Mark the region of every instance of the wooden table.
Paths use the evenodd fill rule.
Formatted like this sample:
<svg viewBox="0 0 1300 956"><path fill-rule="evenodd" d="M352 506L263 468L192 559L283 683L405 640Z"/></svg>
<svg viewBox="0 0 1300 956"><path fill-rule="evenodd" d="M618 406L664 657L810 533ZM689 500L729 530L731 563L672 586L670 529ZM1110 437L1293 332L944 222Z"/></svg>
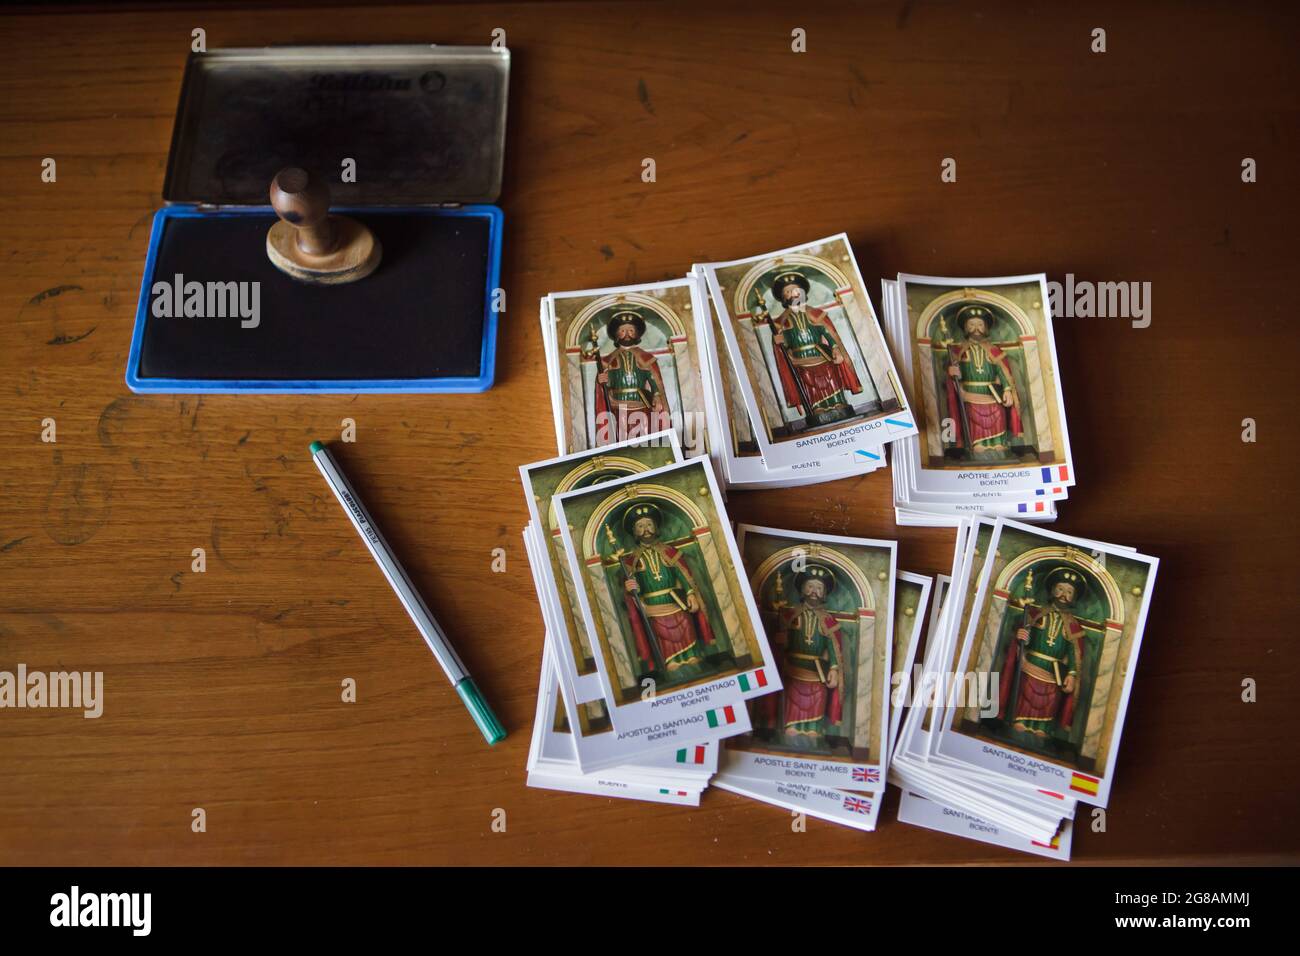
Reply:
<svg viewBox="0 0 1300 956"><path fill-rule="evenodd" d="M523 778L543 632L519 532L527 517L515 467L555 454L536 302L545 292L671 278L695 261L734 258L848 230L871 290L898 271L1152 282L1152 324L1140 330L1123 319L1059 319L1056 332L1080 482L1061 511L1060 530L1136 546L1163 559L1104 833L1080 828L1077 861L1296 860L1297 704L1294 411L1300 374L1291 234L1297 218L1295 15L1167 5L1082 12L1049 5L851 6L689 2L270 10L19 13L0 18L0 303L4 324L0 350L0 669L104 671L105 715L96 721L66 710L0 710L0 864L1002 863L1020 856L896 823L892 796L872 836L815 821L793 834L789 813L714 790L693 810L526 789ZM513 51L507 170L504 281L509 296L494 391L467 396L133 396L122 381L152 213L157 209L181 73L196 26L212 47L341 41L483 43L501 26ZM487 749L307 457L309 439L337 437L344 417L358 424L345 460L381 523L512 734ZM952 532L895 528L887 473L804 489L733 494L733 517L771 525L900 539L900 567L933 573L950 565ZM1242 158L1258 161L1258 183L1242 183ZM1106 28L1108 52L1091 53L1093 27ZM943 158L957 159L957 183L940 182ZM42 158L57 159L57 183L41 182ZM793 28L806 29L807 53L791 52ZM1241 702L1246 677L1258 681L1258 703ZM644 157L656 159L657 183L641 182ZM1256 420L1258 442L1242 442L1243 418ZM507 551L507 574L490 569L496 547ZM356 680L358 702L341 702L344 679ZM193 548L205 548L206 572L192 572ZM55 419L57 442L41 441L45 418Z"/></svg>

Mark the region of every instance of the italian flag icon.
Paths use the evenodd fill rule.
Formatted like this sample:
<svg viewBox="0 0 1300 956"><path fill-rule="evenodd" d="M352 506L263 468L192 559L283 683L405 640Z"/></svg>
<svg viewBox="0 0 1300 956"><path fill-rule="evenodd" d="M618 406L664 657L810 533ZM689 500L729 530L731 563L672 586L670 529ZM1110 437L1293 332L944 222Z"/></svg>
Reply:
<svg viewBox="0 0 1300 956"><path fill-rule="evenodd" d="M703 764L705 760L705 747L701 745L693 746L695 747L679 749L676 755L676 762L680 763L699 764Z"/></svg>
<svg viewBox="0 0 1300 956"><path fill-rule="evenodd" d="M734 707L730 705L723 707L705 712L709 728L732 724L736 722Z"/></svg>

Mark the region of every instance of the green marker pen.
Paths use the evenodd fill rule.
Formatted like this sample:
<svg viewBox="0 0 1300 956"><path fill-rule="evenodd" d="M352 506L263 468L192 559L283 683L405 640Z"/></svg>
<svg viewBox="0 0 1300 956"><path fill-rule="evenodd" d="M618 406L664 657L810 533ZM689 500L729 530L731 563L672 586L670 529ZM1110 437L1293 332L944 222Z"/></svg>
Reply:
<svg viewBox="0 0 1300 956"><path fill-rule="evenodd" d="M488 743L494 744L506 737L506 732L493 713L428 608L333 457L321 442L315 441L310 447L315 462L417 628L459 695Z"/></svg>

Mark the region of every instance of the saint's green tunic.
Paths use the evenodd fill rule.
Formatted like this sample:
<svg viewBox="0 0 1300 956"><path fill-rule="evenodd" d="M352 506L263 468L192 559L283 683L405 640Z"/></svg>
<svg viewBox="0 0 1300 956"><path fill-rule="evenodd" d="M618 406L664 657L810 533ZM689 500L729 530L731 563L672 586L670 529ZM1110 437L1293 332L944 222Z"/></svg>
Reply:
<svg viewBox="0 0 1300 956"><path fill-rule="evenodd" d="M1065 677L1077 671L1074 644L1066 630L1068 618L1050 606L1028 627L1029 639L1025 646L1026 655L1030 662L1055 676L1059 673L1060 680L1064 682Z"/></svg>
<svg viewBox="0 0 1300 956"><path fill-rule="evenodd" d="M962 388L967 392L977 396L986 396L994 402L1001 404L1003 396L1013 383L1006 373L1002 363L993 358L987 346L977 342L970 342L961 349L957 364L960 370Z"/></svg>
<svg viewBox="0 0 1300 956"><path fill-rule="evenodd" d="M670 558L660 545L643 546L637 550L633 567L635 578L640 589L639 594L642 603L649 610L657 606L673 606L683 611L687 609L686 597L695 592L694 585L680 567L677 559Z"/></svg>
<svg viewBox="0 0 1300 956"><path fill-rule="evenodd" d="M620 348L611 353L607 367L609 395L610 401L626 406L652 408L659 390L655 374L638 363L636 353L630 349Z"/></svg>
<svg viewBox="0 0 1300 956"><path fill-rule="evenodd" d="M834 631L837 627L832 615L824 609L801 605L787 612L785 623L785 659L782 725L787 742L798 748L815 748L821 746L827 730L828 710L836 711L840 691L827 688L826 681L834 667L843 671ZM830 719L837 720L839 714L831 713Z"/></svg>
<svg viewBox="0 0 1300 956"><path fill-rule="evenodd" d="M654 632L654 638L659 641L665 667L669 668L674 681L688 680L707 672L696 630L695 613L688 610L687 597L698 592L688 572L683 566L681 554L667 551L660 543L639 546L633 558L632 573L639 588L637 596Z"/></svg>

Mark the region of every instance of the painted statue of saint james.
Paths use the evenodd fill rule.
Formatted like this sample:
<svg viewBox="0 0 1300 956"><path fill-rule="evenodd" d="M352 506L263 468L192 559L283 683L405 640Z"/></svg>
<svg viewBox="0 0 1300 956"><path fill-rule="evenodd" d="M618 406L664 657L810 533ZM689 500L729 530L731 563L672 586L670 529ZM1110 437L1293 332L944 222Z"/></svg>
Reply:
<svg viewBox="0 0 1300 956"><path fill-rule="evenodd" d="M840 343L828 313L807 303L811 283L797 270L781 273L772 283L772 295L783 307L781 312L770 319L780 381L786 405L802 409L809 426L850 417L853 413L847 393L863 391L860 380Z"/></svg>
<svg viewBox="0 0 1300 956"><path fill-rule="evenodd" d="M646 332L645 319L634 311L626 310L617 313L608 321L606 332L616 348L599 358L595 401L597 429L603 435L598 444L607 444L669 428L672 424L663 378L656 357L639 345Z"/></svg>
<svg viewBox="0 0 1300 956"><path fill-rule="evenodd" d="M624 575L624 601L643 674L662 670L675 682L700 676L708 670L704 646L714 644L714 637L697 583L680 550L660 540L662 514L656 505L646 502L633 504L624 515L623 528L637 544L634 549L620 558Z"/></svg>
<svg viewBox="0 0 1300 956"><path fill-rule="evenodd" d="M822 564L810 564L795 577L796 589L800 596L800 604L778 608L778 628L783 641L782 677L785 686L781 694L764 696L756 702L769 726L777 725L779 696L779 726L786 742L799 749L819 750L825 748L828 726L841 723L843 704L841 692L843 668L843 645L839 621L824 605L835 584L834 574Z"/></svg>
<svg viewBox="0 0 1300 956"><path fill-rule="evenodd" d="M1073 607L1086 590L1086 580L1076 569L1059 566L1049 573L1047 580L1050 603L1043 607L1026 603L1023 618L1006 650L1000 681L999 717L1018 731L1045 737L1072 731L1078 693L1079 677L1084 659L1084 629L1073 612Z"/></svg>
<svg viewBox="0 0 1300 956"><path fill-rule="evenodd" d="M948 359L946 386L948 414L961 427L956 444L968 449L973 458L1006 457L1013 437L1023 434L1019 399L1007 353L989 341L989 333L998 319L993 311L981 305L967 305L958 312L955 322L963 334L963 340L947 345Z"/></svg>

